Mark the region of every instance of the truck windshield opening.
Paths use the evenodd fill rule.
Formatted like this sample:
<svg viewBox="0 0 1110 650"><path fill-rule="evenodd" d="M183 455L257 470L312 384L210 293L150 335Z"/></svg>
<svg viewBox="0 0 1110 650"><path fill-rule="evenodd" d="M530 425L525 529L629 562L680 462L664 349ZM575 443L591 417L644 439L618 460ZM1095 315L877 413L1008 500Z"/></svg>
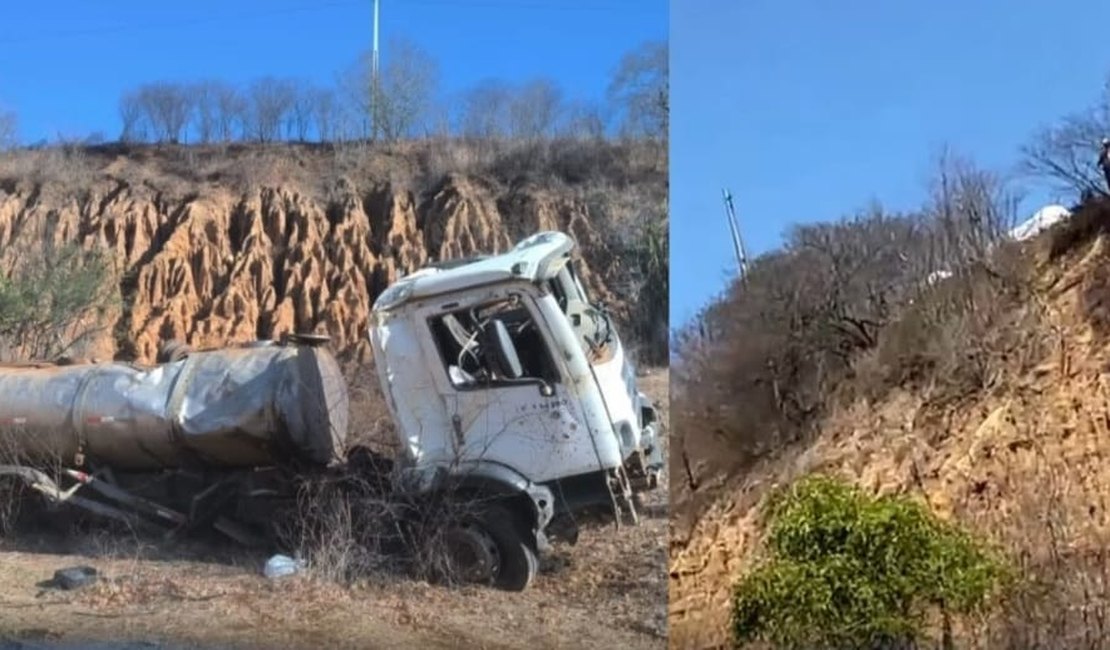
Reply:
<svg viewBox="0 0 1110 650"><path fill-rule="evenodd" d="M520 380L532 379L552 383L559 379L545 341L530 311L517 299L505 299L483 304L477 307L448 312L429 319L432 335L451 383L457 388L496 385L519 384ZM499 376L482 347L480 329L489 325L493 318L505 323L524 373L517 381L510 382Z"/></svg>

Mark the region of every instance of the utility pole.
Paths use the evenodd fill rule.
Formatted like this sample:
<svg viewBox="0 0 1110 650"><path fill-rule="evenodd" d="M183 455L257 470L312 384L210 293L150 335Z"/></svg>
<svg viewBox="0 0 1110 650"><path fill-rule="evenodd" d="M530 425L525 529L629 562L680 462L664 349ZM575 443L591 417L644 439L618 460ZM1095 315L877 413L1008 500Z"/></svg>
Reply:
<svg viewBox="0 0 1110 650"><path fill-rule="evenodd" d="M372 86L371 91L371 124L373 139L377 138L380 95L379 78L379 8L380 0L374 0L373 11L373 36L371 70L372 77L371 82Z"/></svg>
<svg viewBox="0 0 1110 650"><path fill-rule="evenodd" d="M377 87L379 62L379 8L380 0L374 0L373 17L373 35L372 58L372 77L375 88Z"/></svg>
<svg viewBox="0 0 1110 650"><path fill-rule="evenodd" d="M728 189L723 189L722 191L726 212L726 216L729 223L731 233L738 265L738 270L739 276L742 282L746 277L747 267L747 258L738 223L735 214L732 197Z"/></svg>

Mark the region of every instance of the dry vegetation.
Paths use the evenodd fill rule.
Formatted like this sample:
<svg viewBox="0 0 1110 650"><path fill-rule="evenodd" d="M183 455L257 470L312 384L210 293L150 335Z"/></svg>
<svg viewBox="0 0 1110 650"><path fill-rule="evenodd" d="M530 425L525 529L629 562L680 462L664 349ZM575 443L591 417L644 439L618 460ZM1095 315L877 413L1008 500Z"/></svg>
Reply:
<svg viewBox="0 0 1110 650"><path fill-rule="evenodd" d="M675 336L674 394L676 461L672 464L671 647L709 648L729 645L730 610L737 580L753 569L767 532L758 512L774 489L816 472L843 478L871 493L907 495L998 545L1019 579L983 614L945 632L924 646L1004 648L1105 648L1110 597L1106 511L1108 417L1107 259L1110 206L1096 162L1099 142L1110 130L1110 95L1105 89L1098 103L1039 132L1024 149L1024 170L1083 198L1072 219L1027 244L1000 237L1011 224L1016 197L996 178L960 161L942 160L930 203L911 215L889 215L878 208L843 222L795 228L783 248L756 261L744 282L734 286Z"/></svg>
<svg viewBox="0 0 1110 650"><path fill-rule="evenodd" d="M672 465L672 475L693 481L677 489L671 548L672 646L711 647L727 642L731 584L749 566L762 534L755 512L769 489L813 472L832 473L877 493L906 493L925 500L934 510L997 542L1021 575L1019 582L991 611L956 630L956 647L1099 648L1109 643L1110 567L1106 560L1107 412L1107 256L1110 204L1093 198L1068 221L1028 244L999 241L988 232L979 240L969 216L988 212L967 209L974 201L958 201L913 220L872 217L839 225L800 230L784 253L755 265L744 292L738 287L703 325L721 327L719 338L684 339L679 350L684 366L676 369L675 429L690 461L690 475ZM939 242L956 241L957 264L914 266L916 251L936 252ZM937 268L952 269L953 276L932 283L920 281ZM851 250L856 266L837 264L837 248ZM710 467L707 458L733 458L735 465ZM958 238L946 233L946 215L955 216ZM761 274L771 267L786 283L774 283ZM835 271L823 281L816 270L830 265Z"/></svg>
<svg viewBox="0 0 1110 650"><path fill-rule="evenodd" d="M831 405L853 399L853 392L874 400L892 387L937 376L957 382L962 378L946 371L965 368L955 356L974 356L979 345L964 346L992 328L992 315L984 297L1005 296L1021 288L1021 280L1012 276L1007 250L994 248L1013 221L1014 196L998 178L957 157L947 156L940 161L931 202L918 214L888 214L878 207L839 222L794 227L783 249L757 258L745 278L676 335L675 387L676 391L675 430L680 433L682 462L671 468L681 473L679 497L714 477L745 467L774 451L812 436ZM938 283L936 274L954 274Z"/></svg>

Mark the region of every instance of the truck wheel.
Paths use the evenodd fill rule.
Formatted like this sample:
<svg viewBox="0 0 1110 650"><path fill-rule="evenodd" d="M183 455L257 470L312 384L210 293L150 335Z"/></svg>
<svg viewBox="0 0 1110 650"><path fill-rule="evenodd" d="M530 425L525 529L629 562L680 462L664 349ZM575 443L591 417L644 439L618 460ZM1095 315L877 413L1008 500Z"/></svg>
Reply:
<svg viewBox="0 0 1110 650"><path fill-rule="evenodd" d="M534 549L517 518L511 510L502 506L494 506L485 510L480 517L475 517L452 527L447 533L447 550L453 574L468 582L490 584L500 589L511 591L524 591L530 585L538 570L538 560Z"/></svg>

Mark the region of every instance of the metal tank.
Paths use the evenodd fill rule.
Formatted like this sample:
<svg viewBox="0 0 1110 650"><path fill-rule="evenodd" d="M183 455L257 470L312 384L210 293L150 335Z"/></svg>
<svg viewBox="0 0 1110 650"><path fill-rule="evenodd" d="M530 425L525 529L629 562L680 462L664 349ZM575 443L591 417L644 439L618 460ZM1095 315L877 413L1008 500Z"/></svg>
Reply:
<svg viewBox="0 0 1110 650"><path fill-rule="evenodd" d="M0 366L0 463L61 462L64 466L82 465L82 457L123 470L148 470L185 467L261 467L290 462L326 465L341 459L346 438L349 408L347 386L336 360L324 349L314 345L256 344L246 347L195 352L175 350L169 362L150 367L111 363L65 366Z"/></svg>

